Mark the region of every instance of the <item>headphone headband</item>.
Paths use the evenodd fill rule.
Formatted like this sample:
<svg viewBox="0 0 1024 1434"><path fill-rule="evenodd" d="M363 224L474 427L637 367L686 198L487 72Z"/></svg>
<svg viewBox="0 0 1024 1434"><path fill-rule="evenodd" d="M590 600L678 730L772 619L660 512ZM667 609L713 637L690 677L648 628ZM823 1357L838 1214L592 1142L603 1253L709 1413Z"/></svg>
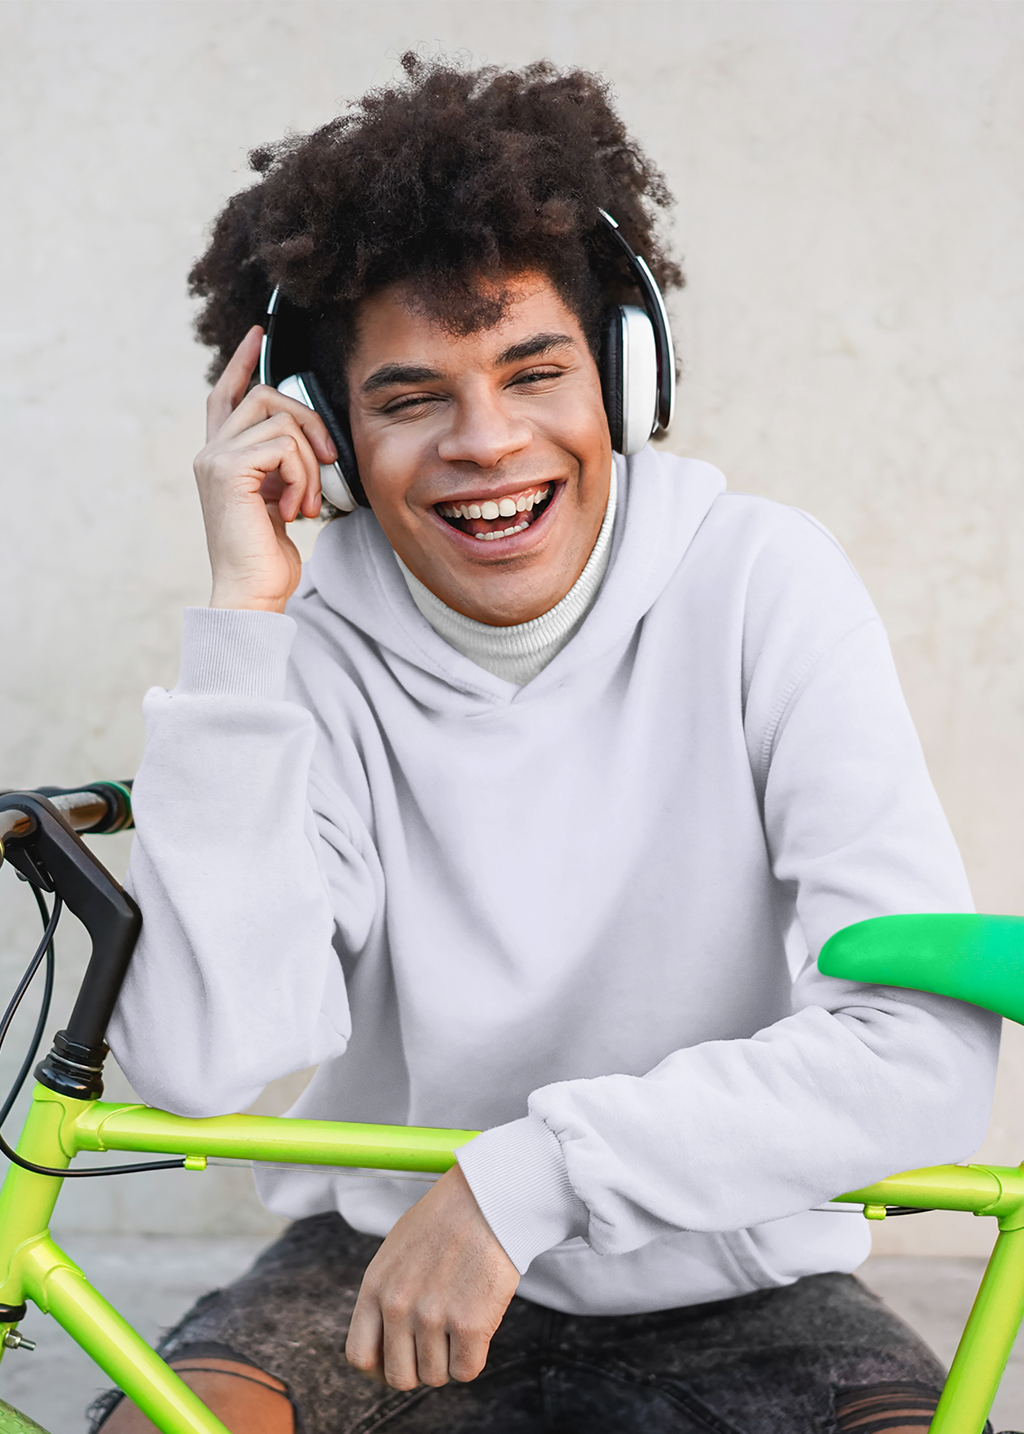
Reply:
<svg viewBox="0 0 1024 1434"><path fill-rule="evenodd" d="M278 284L273 290L268 301L267 306L259 360L259 382L263 385L276 386L271 383L270 374L270 360L272 340L280 298L280 288Z"/></svg>
<svg viewBox="0 0 1024 1434"><path fill-rule="evenodd" d="M598 209L600 218L626 258L637 284L646 311L653 327L657 354L658 380L657 430L667 434L673 420L675 399L675 358L670 326L664 299L645 260L634 253L615 219L603 209Z"/></svg>
<svg viewBox="0 0 1024 1434"><path fill-rule="evenodd" d="M657 429L667 434L673 420L675 401L675 357L669 319L662 294L645 260L633 251L616 220L603 209L597 209L600 220L627 260L654 330L658 368ZM280 287L276 285L267 304L265 329L261 345L259 371L261 383L276 386L271 363L273 341L281 298ZM285 376L276 362L272 367L279 375L277 383Z"/></svg>

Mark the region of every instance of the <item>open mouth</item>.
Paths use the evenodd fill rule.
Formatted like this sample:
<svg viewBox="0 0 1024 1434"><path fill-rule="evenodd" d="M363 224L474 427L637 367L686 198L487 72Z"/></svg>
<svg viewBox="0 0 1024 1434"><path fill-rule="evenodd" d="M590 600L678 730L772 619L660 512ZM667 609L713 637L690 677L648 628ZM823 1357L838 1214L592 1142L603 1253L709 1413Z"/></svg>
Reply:
<svg viewBox="0 0 1024 1434"><path fill-rule="evenodd" d="M435 504L435 511L450 526L481 541L492 541L513 536L524 531L536 521L549 504L555 490L555 483L548 483L480 500Z"/></svg>

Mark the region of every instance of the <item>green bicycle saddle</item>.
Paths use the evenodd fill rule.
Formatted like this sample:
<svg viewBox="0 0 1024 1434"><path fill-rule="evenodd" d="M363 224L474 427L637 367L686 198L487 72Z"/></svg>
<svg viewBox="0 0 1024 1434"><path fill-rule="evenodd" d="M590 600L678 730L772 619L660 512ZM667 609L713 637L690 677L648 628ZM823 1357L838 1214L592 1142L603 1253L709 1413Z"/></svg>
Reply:
<svg viewBox="0 0 1024 1434"><path fill-rule="evenodd" d="M821 950L817 965L824 974L859 982L910 988L953 997L987 1009L1024 1025L1024 921L1023 917L964 914L919 914L878 917L853 924L832 935Z"/></svg>

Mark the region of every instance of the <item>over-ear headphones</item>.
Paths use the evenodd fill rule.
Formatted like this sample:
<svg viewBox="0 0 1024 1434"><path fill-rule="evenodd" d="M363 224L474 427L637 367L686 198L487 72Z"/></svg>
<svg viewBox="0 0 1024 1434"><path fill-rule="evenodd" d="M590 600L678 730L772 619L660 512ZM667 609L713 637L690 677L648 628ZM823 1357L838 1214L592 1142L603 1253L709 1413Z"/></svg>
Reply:
<svg viewBox="0 0 1024 1434"><path fill-rule="evenodd" d="M634 253L614 219L603 210L598 211L601 220L625 257L644 305L611 306L604 317L599 365L603 396L613 449L626 457L640 450L655 433L667 433L673 419L675 396L675 358L665 302L646 262ZM316 411L324 421L338 452L338 462L320 467L323 498L342 513L368 504L358 472L347 415L334 410L311 364L308 312L289 302L276 287L268 302L259 366L259 380Z"/></svg>

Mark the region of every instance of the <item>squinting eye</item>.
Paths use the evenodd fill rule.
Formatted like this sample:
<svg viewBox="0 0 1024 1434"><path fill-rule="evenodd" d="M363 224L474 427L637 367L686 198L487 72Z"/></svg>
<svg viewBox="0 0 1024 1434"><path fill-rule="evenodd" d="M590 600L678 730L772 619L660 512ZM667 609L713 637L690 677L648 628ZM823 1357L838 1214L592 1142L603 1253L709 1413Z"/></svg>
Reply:
<svg viewBox="0 0 1024 1434"><path fill-rule="evenodd" d="M559 370L550 370L548 371L533 371L519 376L512 382L516 384L530 384L547 380L559 379L563 373Z"/></svg>
<svg viewBox="0 0 1024 1434"><path fill-rule="evenodd" d="M395 399L384 407L382 411L387 414L391 414L401 412L407 409L427 404L436 400L437 395L417 395Z"/></svg>

